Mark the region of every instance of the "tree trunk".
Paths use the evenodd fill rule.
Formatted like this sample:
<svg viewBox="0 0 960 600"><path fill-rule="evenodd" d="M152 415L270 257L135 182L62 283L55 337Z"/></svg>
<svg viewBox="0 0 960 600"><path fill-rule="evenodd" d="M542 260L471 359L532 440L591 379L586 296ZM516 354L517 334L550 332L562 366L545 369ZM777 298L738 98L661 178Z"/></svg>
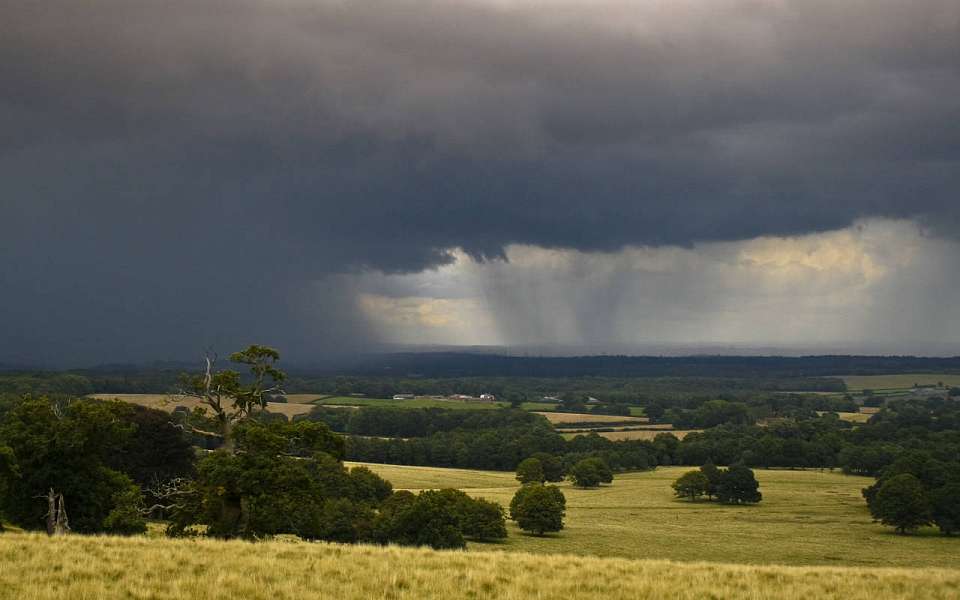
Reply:
<svg viewBox="0 0 960 600"><path fill-rule="evenodd" d="M55 530L57 518L56 514L57 512L57 497L52 487L47 494L48 510L46 524L46 528L48 535L55 535Z"/></svg>
<svg viewBox="0 0 960 600"><path fill-rule="evenodd" d="M223 444L220 448L231 455L235 452L235 447L233 437L233 423L229 417L222 422L223 436Z"/></svg>
<svg viewBox="0 0 960 600"><path fill-rule="evenodd" d="M54 535L62 535L68 533L70 530L65 503L64 495L60 493L59 498L57 516L55 527Z"/></svg>
<svg viewBox="0 0 960 600"><path fill-rule="evenodd" d="M51 487L47 495L48 509L46 527L48 535L64 535L70 531L68 519L65 504L65 500L63 494L58 494Z"/></svg>

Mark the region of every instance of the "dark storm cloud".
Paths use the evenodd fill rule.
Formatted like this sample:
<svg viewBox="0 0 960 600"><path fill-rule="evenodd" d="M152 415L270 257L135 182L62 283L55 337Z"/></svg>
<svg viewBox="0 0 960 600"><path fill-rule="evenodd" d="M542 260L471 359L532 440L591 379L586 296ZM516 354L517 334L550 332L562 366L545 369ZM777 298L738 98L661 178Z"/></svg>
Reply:
<svg viewBox="0 0 960 600"><path fill-rule="evenodd" d="M116 355L153 356L195 347L199 338L235 343L238 329L256 336L284 330L277 342L307 351L334 337L368 340L342 290L324 290L308 283L356 267L413 272L451 260L447 249L458 246L477 257L498 257L509 242L594 250L633 244L677 244L836 229L864 216L914 217L940 232L956 231L960 172L960 7L955 1L728 1L536 3L212 0L149 2L139 0L43 1L6 1L0 9L0 198L4 219L0 261L5 286L1 324L12 346L45 348L59 340L71 357ZM251 318L263 305L277 312L260 324Z"/></svg>

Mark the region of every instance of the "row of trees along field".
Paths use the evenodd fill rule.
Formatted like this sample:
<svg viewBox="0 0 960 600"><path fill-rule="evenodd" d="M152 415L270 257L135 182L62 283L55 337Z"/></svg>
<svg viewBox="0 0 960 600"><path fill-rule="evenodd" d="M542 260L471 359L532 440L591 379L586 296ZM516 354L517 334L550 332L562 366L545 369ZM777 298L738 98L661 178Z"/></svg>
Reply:
<svg viewBox="0 0 960 600"><path fill-rule="evenodd" d="M393 490L391 484L364 467L344 468L344 441L321 422L291 423L260 419L268 396L279 389L285 374L274 366L279 357L275 350L256 345L232 355L231 360L250 369L245 377L235 370L217 370L211 358L201 374L183 379L184 392L200 400L212 413L205 423L224 439L219 450L198 456L188 441L183 423L175 425L165 413L131 405L87 399L54 400L44 397L4 397L0 405L0 517L26 529L46 529L50 534L67 532L133 534L145 532L147 517L165 519L169 536L205 535L254 539L282 533L341 542L368 542L453 548L465 546L465 539L490 540L506 538L505 515L502 506L450 489L414 493ZM525 519L539 511L533 506L526 508Z"/></svg>

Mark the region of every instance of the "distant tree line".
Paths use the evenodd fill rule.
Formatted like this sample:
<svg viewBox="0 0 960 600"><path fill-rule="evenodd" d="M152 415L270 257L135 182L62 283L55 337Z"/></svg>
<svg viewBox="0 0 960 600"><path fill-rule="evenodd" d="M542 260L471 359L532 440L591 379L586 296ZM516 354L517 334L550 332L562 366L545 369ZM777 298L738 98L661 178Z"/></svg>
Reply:
<svg viewBox="0 0 960 600"><path fill-rule="evenodd" d="M542 416L520 410L453 410L437 408L418 408L414 409L370 407L362 407L355 409L317 406L308 414L295 418L325 422L333 431L362 436L395 437L405 438L430 436L436 433L458 430L471 431L508 427L523 427L535 424L545 425L546 421Z"/></svg>
<svg viewBox="0 0 960 600"><path fill-rule="evenodd" d="M436 433L427 437L405 439L352 436L347 438L346 453L348 460L367 462L508 471L514 471L524 459L539 454L553 455L563 466L565 472L574 464L585 458L600 457L615 471L645 470L656 466L656 450L650 442L636 440L612 441L597 435L576 437L567 441L547 424L534 423L529 425L477 430L458 430Z"/></svg>
<svg viewBox="0 0 960 600"><path fill-rule="evenodd" d="M330 365L328 373L361 376L379 375L388 370L395 373L416 373L423 377L616 377L629 378L652 377L733 377L748 378L769 377L790 378L805 377L814 378L852 374L862 375L904 372L960 372L960 358L873 356L815 356L793 357L771 356L617 356L545 357L511 356L474 353L434 352L430 353L404 353L372 355Z"/></svg>

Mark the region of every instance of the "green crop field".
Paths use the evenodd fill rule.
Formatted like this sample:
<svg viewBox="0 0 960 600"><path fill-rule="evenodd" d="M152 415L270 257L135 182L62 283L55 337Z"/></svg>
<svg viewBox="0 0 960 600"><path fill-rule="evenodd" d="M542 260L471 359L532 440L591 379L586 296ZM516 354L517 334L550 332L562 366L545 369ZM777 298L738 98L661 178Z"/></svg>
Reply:
<svg viewBox="0 0 960 600"><path fill-rule="evenodd" d="M916 384L923 386L933 386L939 383L949 386L960 386L960 374L915 373L911 374L902 374L861 376L845 376L841 377L850 391L857 392L867 389L877 392L887 392L911 389Z"/></svg>
<svg viewBox="0 0 960 600"><path fill-rule="evenodd" d="M499 402L464 401L433 398L420 398L405 400L382 399L359 397L324 397L314 401L315 405L338 406L366 406L396 408L434 408L459 409L494 409L509 405L507 403Z"/></svg>
<svg viewBox="0 0 960 600"><path fill-rule="evenodd" d="M72 535L59 537L8 533L0 535L0 600L112 600L116 599L171 600L297 600L305 598L349 600L445 600L451 598L486 600L563 599L580 600L674 599L689 600L730 598L798 600L819 599L850 600L951 600L960 592L960 570L753 566L525 554L483 553L282 541L252 543L236 541L154 539Z"/></svg>
<svg viewBox="0 0 960 600"><path fill-rule="evenodd" d="M511 524L509 541L501 544L472 544L470 549L492 549L541 553L564 553L644 559L729 562L751 564L892 566L909 567L953 567L960 555L960 539L944 537L928 529L915 536L896 536L890 529L872 522L859 491L873 479L818 471L756 470L764 497L760 505L736 507L704 502L693 503L674 499L669 484L689 468L669 467L650 472L618 475L613 485L594 490L579 490L566 483L560 484L568 500L567 528L555 537L539 538L523 534ZM371 468L402 489L455 487L506 505L519 485L511 473L370 464Z"/></svg>

